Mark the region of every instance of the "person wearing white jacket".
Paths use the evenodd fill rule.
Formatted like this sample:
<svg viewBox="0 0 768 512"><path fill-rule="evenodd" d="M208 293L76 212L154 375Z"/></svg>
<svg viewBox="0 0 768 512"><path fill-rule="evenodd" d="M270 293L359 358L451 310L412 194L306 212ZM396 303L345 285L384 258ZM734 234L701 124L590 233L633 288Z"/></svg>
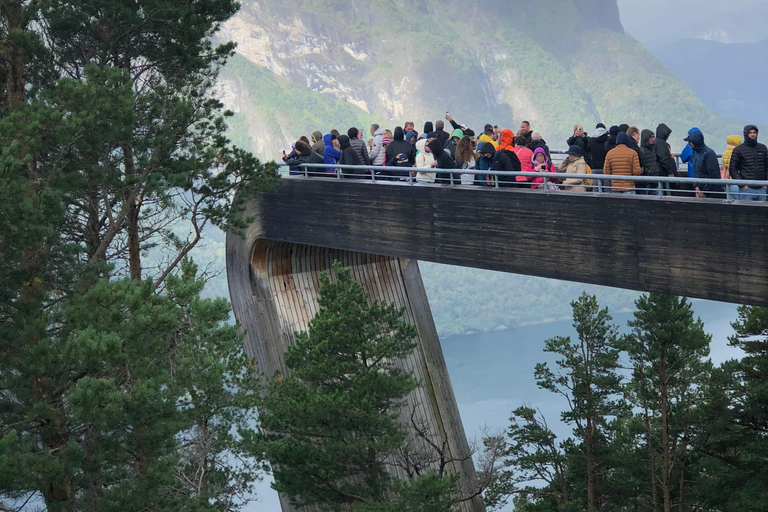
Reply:
<svg viewBox="0 0 768 512"><path fill-rule="evenodd" d="M416 168L422 168L431 169L434 159L426 144L427 142L426 138L421 138L416 143L416 148L417 152L416 159ZM435 183L436 173L433 172L417 171L416 174L416 181L419 183Z"/></svg>
<svg viewBox="0 0 768 512"><path fill-rule="evenodd" d="M380 166L384 165L386 154L385 148L383 146L383 140L387 130L377 124L371 124L370 132L373 137L369 153L369 157L372 165L376 166Z"/></svg>

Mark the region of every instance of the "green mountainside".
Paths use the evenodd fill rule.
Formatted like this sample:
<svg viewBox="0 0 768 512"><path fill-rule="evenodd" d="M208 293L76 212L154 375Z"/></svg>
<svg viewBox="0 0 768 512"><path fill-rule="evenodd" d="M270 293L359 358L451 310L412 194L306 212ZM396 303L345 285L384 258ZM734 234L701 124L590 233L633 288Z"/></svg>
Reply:
<svg viewBox="0 0 768 512"><path fill-rule="evenodd" d="M713 147L720 150L727 135L740 132L743 123L711 114L691 90L647 49L622 31L616 0L556 0L535 3L518 0L494 0L470 3L453 0L425 0L415 3L402 0L371 1L359 0L245 0L240 13L222 29L222 37L236 41L239 55L223 72L224 100L237 114L234 139L247 141L261 158L276 158L290 142L317 129L324 132L367 124L372 120L390 128L407 120L415 120L419 128L424 121L439 119L447 109L459 121L478 129L487 122L516 128L523 119L530 120L553 148L563 148L574 124L582 124L590 131L600 121L610 125L624 122L654 129L662 121L673 127L672 144L678 150L689 127L700 126Z"/></svg>

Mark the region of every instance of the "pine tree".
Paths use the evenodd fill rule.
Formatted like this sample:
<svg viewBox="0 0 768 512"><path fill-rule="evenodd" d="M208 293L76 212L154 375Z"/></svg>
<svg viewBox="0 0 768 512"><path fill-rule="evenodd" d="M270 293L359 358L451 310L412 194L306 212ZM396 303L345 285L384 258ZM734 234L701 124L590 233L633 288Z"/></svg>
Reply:
<svg viewBox="0 0 768 512"><path fill-rule="evenodd" d="M238 8L234 1L189 2L177 0L31 2L10 0L1 9L3 35L0 110L0 315L0 463L10 462L0 470L0 499L33 497L31 504L43 500L48 510L237 510L258 473L257 459L233 466L242 449L233 431L251 426L257 388L235 327L225 325L230 316L225 301L201 301L199 295L203 285L186 256L199 243L204 226L243 227L237 217L245 199L275 183L275 165L262 166L251 154L232 146L225 135L227 114L211 93L218 69L232 52L232 44L213 45L212 35ZM163 255L150 264L144 254L159 250ZM178 235L180 222L189 222L188 237Z"/></svg>
<svg viewBox="0 0 768 512"><path fill-rule="evenodd" d="M605 468L600 452L605 444L606 430L610 418L622 412L622 403L618 400L621 379L617 372L619 351L616 347L618 338L618 329L610 323L611 319L607 309L600 309L596 297L585 293L577 300L572 302L574 325L578 334L578 340L574 342L568 337L557 337L545 341L545 351L563 356L557 361L558 369L553 372L546 363L537 364L535 374L539 386L561 395L567 399L570 408L561 414L564 422L575 426L574 435L582 442L586 464L587 494L587 510L592 511L598 507L601 473Z"/></svg>
<svg viewBox="0 0 768 512"><path fill-rule="evenodd" d="M688 463L693 439L693 420L695 403L701 397L701 387L710 369L710 362L704 359L709 353L710 336L705 333L701 319L694 319L691 305L685 298L656 294L641 296L636 302L637 310L629 324L635 330L624 345L634 366L631 394L635 397L636 405L642 409L641 415L644 426L651 485L649 502L655 507L654 498L657 481L659 487L665 512L670 512L675 504L680 510L685 510L685 493L688 489L687 480ZM672 504L675 496L677 503Z"/></svg>
<svg viewBox="0 0 768 512"><path fill-rule="evenodd" d="M307 332L297 333L295 343L285 354L285 363L291 374L273 376L264 399L260 417L264 433L243 432L255 452L263 451L273 470L275 481L274 487L297 506L316 505L325 510L364 510L368 511L407 510L448 511L455 502L456 477L429 472L409 481L393 479L387 469L397 451L403 447L407 437L406 426L399 421L404 399L418 384L412 375L399 367L397 361L414 351L415 328L401 319L403 310L393 306L369 301L361 286L352 279L348 270L335 265L335 279L322 273L318 302L320 310L311 321Z"/></svg>
<svg viewBox="0 0 768 512"><path fill-rule="evenodd" d="M729 339L730 344L741 349L745 355L739 360L727 361L714 371L704 393L706 399L698 411L704 433L701 445L700 480L697 489L700 499L716 510L754 512L765 510L765 505L768 501L768 442L768 406L765 401L768 396L768 309L760 307L741 306L738 311L738 318L733 324L736 334Z"/></svg>

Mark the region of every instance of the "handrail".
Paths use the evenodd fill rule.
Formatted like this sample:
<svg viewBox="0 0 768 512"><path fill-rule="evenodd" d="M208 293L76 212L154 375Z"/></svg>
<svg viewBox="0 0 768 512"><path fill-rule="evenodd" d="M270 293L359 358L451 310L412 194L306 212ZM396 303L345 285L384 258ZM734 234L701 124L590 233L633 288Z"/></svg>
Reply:
<svg viewBox="0 0 768 512"><path fill-rule="evenodd" d="M768 181L757 180L715 179L681 177L655 176L611 175L603 174L582 174L555 172L501 171L491 170L451 169L385 166L332 164L319 164L302 163L295 167L326 169L330 167L341 169L360 170L368 173L373 169L379 171L412 172L488 175L516 177L520 176L525 177L560 178L584 179L604 181L624 181L658 183L687 183L695 185L702 184L712 184L746 186L754 188L760 188L768 186ZM337 176L338 173L329 173L324 173L331 176ZM284 163L277 164L282 167L288 166Z"/></svg>

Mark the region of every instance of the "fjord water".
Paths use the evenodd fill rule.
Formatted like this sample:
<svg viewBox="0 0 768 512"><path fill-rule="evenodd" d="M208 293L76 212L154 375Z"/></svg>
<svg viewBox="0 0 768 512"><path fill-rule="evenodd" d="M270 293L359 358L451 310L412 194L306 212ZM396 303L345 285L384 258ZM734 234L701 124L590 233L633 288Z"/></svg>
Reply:
<svg viewBox="0 0 768 512"><path fill-rule="evenodd" d="M497 331L457 336L441 340L444 354L466 432L471 443L474 438L479 442L485 427L491 432L503 430L508 425L511 411L522 405L528 405L540 410L557 436L569 436L571 428L560 423L560 413L567 404L562 397L538 388L533 374L536 363L543 362L554 364L556 357L543 351L545 340L556 336L577 336L571 321L558 321ZM709 301L697 300L692 302L695 314L703 320L706 331L712 335L710 359L717 365L728 359L738 358L741 352L727 345L727 338L734 333L730 325L737 317L736 305ZM626 322L632 318L632 313L612 314L615 323L624 332L630 332Z"/></svg>
<svg viewBox="0 0 768 512"><path fill-rule="evenodd" d="M536 363L545 362L553 364L556 358L543 352L544 340L557 336L576 336L571 321L565 320L493 331L461 335L441 339L441 344L467 436L470 442L480 444L484 430L492 433L504 430L508 424L511 411L524 404L540 409L553 431L560 437L569 436L571 429L560 421L560 413L566 405L563 398L537 387L533 374ZM711 357L715 364L740 356L739 351L728 346L727 338L734 333L729 323L736 319L737 305L709 301L697 300L692 302L695 314L704 321L706 331L712 334ZM256 486L259 501L247 506L245 511L280 512L277 493L269 487L271 476ZM622 332L630 332L626 322L632 318L632 312L612 313L615 324L621 327Z"/></svg>

